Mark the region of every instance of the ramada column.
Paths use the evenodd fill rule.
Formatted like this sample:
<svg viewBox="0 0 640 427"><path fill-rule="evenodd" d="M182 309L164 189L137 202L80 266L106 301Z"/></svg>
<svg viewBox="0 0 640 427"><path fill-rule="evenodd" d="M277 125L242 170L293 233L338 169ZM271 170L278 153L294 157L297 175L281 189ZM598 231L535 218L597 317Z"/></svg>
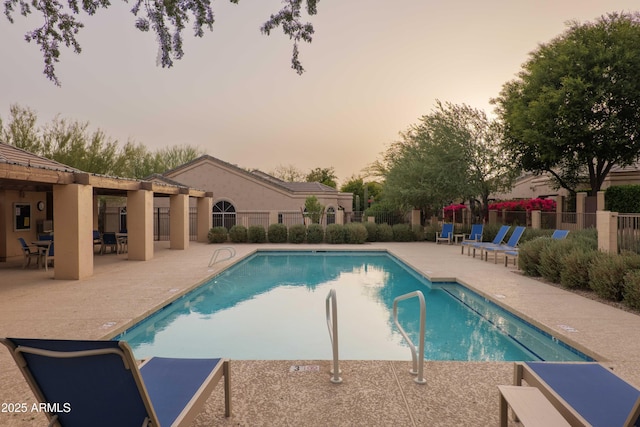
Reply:
<svg viewBox="0 0 640 427"><path fill-rule="evenodd" d="M179 194L170 196L170 249L187 249L189 246L189 198L188 194Z"/></svg>
<svg viewBox="0 0 640 427"><path fill-rule="evenodd" d="M93 189L92 185L69 184L65 185L53 185L54 242L54 279L77 280L92 276L94 264L93 255Z"/></svg>
<svg viewBox="0 0 640 427"><path fill-rule="evenodd" d="M145 261L153 258L154 253L153 228L153 191L143 190L127 191L127 220L128 260L134 260Z"/></svg>
<svg viewBox="0 0 640 427"><path fill-rule="evenodd" d="M212 220L213 194L207 192L205 197L197 199L197 242L208 243L208 233L212 227Z"/></svg>

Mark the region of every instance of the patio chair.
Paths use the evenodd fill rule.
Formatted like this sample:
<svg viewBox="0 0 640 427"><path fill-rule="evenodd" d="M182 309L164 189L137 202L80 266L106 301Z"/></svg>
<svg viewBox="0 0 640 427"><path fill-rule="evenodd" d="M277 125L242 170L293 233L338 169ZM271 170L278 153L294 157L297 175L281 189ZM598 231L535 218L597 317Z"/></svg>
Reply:
<svg viewBox="0 0 640 427"><path fill-rule="evenodd" d="M454 227L455 226L451 223L445 223L442 227L442 231L438 233L437 231L436 234L436 243L438 244L442 241L447 241L450 245L453 239Z"/></svg>
<svg viewBox="0 0 640 427"><path fill-rule="evenodd" d="M101 253L104 254L106 250L106 248L110 248L112 253L117 253L118 249L118 244L116 234L112 232L105 232L102 236L102 240Z"/></svg>
<svg viewBox="0 0 640 427"><path fill-rule="evenodd" d="M155 427L190 425L222 376L224 376L225 398L225 416L231 416L229 364L228 359L194 359L150 358L138 366L130 347L123 341L97 341L0 338L0 342L8 347L19 368L39 402L47 404L45 410L51 426L90 426Z"/></svg>
<svg viewBox="0 0 640 427"><path fill-rule="evenodd" d="M502 243L511 226L507 225L501 226L492 242L479 242L475 243L471 242L469 244L468 256L473 248L473 257L475 258L476 249L480 249L487 246L492 245L498 245Z"/></svg>
<svg viewBox="0 0 640 427"><path fill-rule="evenodd" d="M528 386L521 389L536 387L571 426L591 426L598 427L621 426L629 427L637 425L640 415L640 391L619 377L611 370L597 363L516 362L514 376L516 386L521 386L524 380ZM506 408L501 408L501 418L506 417Z"/></svg>
<svg viewBox="0 0 640 427"><path fill-rule="evenodd" d="M503 253L507 251L513 251L517 249L517 246L526 228L527 227L521 226L516 226L508 241L505 245L488 245L482 248L481 249L481 259L482 257L482 251L484 251L485 261L488 261L488 256L489 252L494 253L494 263L498 264L497 263L497 258L499 253Z"/></svg>
<svg viewBox="0 0 640 427"><path fill-rule="evenodd" d="M512 249L514 250L509 250L504 252L505 262L505 267L508 266L509 258L513 259L514 266L517 266L517 260L519 253L517 248ZM552 234L551 238L558 240L566 238L570 230L555 230Z"/></svg>
<svg viewBox="0 0 640 427"><path fill-rule="evenodd" d="M470 233L463 235L463 238L461 242L461 254L465 253L464 252L464 247L472 243L482 242L483 224L473 224Z"/></svg>
<svg viewBox="0 0 640 427"><path fill-rule="evenodd" d="M30 265L32 257L36 259L36 265L39 265L40 260L41 252L39 247L34 245L28 245L22 236L18 238L21 245L21 248L23 252L24 257L22 269L23 269Z"/></svg>
<svg viewBox="0 0 640 427"><path fill-rule="evenodd" d="M44 248L44 250L42 254L43 262L45 269L45 271L49 271L48 270L49 263L53 263L54 261L54 243L52 240L48 248Z"/></svg>
<svg viewBox="0 0 640 427"><path fill-rule="evenodd" d="M101 236L99 230L93 230L93 240L94 252L95 250L95 246L99 246L99 251L103 251L102 250L103 241Z"/></svg>

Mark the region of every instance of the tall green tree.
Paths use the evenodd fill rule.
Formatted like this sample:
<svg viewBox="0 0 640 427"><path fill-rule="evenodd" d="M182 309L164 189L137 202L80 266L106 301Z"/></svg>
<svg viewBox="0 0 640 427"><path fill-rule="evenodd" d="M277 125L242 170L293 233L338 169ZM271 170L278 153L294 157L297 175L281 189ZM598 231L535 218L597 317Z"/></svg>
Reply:
<svg viewBox="0 0 640 427"><path fill-rule="evenodd" d="M81 2L74 0L42 0L38 1L20 0L5 0L4 5L4 14L12 24L17 10L22 16L40 15L43 24L24 34L27 42L34 42L39 46L44 58L44 75L56 84L60 84L54 68L59 61L61 45L72 48L78 55L81 51L81 46L76 36L85 25L78 18L84 12L88 15L93 15L101 9L105 9L111 6L110 0L85 0ZM214 16L210 0L168 0L152 1L134 0L131 11L135 17L135 27L142 32L154 30L158 44L161 67L172 67L173 61L183 57L183 31L190 20L195 37L202 37L205 29L213 30ZM314 29L311 23L303 21L302 14L303 6L308 16L316 15L318 0L286 0L279 11L271 15L261 28L262 33L268 35L278 27L293 41L293 49L291 66L299 75L305 71L299 59L299 46L300 41L311 42ZM239 0L228 0L236 5Z"/></svg>
<svg viewBox="0 0 640 427"><path fill-rule="evenodd" d="M493 192L505 189L511 185L515 172L501 151L500 144L500 129L496 123L488 119L483 111L464 105L438 102L432 113L421 117L419 122L400 134L401 140L391 144L384 156L374 167L385 179L384 193L386 197L400 205L427 210L436 209L455 200L478 200L486 210L489 196Z"/></svg>
<svg viewBox="0 0 640 427"><path fill-rule="evenodd" d="M143 145L129 142L120 148L118 141L110 139L103 130L89 131L89 123L76 121L55 117L50 123L40 127L37 123L37 115L33 110L13 104L10 108L10 116L6 126L0 119L0 142L12 145L51 159L86 172L139 179L144 178L154 173L162 173L194 159L205 153L201 149L185 145L162 148L152 152Z"/></svg>
<svg viewBox="0 0 640 427"><path fill-rule="evenodd" d="M307 175L305 179L308 182L317 182L321 183L330 187L337 188L337 177L333 167L328 168L316 168L311 170Z"/></svg>
<svg viewBox="0 0 640 427"><path fill-rule="evenodd" d="M36 154L40 152L42 148L41 137L37 124L37 115L34 110L27 108L23 108L16 104L10 106L8 123L0 128L0 142L14 146Z"/></svg>
<svg viewBox="0 0 640 427"><path fill-rule="evenodd" d="M71 121L57 117L50 124L44 127L40 154L46 157L86 172L108 175L113 175L117 174L118 148L117 141L110 140L104 132L99 129L93 132L88 132L89 122Z"/></svg>
<svg viewBox="0 0 640 427"><path fill-rule="evenodd" d="M199 148L187 145L175 145L173 146L157 149L154 154L155 166L153 173L162 173L189 162L194 159L206 153Z"/></svg>
<svg viewBox="0 0 640 427"><path fill-rule="evenodd" d="M505 84L499 96L494 101L497 105L497 112L504 125L504 146L511 154L515 165L527 171L551 174L559 186L573 192L586 182L592 195L599 191L606 176L614 165L625 166L636 162L640 155L640 80L637 75L640 68L640 17L638 13L611 13L592 22L583 23L572 22L564 33L533 51L516 79Z"/></svg>

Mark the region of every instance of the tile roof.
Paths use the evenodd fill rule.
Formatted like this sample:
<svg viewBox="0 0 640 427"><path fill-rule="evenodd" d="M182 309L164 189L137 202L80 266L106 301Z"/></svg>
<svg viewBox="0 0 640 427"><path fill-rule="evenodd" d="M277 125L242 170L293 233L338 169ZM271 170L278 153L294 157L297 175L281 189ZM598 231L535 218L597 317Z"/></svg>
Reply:
<svg viewBox="0 0 640 427"><path fill-rule="evenodd" d="M215 157L205 154L191 161L163 173L162 175L166 178L173 175L177 172L190 166L207 161L209 161L237 171L242 174L244 174L282 188L290 192L299 192L303 193L316 192L326 192L339 193L338 189L316 182L287 182L261 171L257 170L249 171L238 166L221 160Z"/></svg>
<svg viewBox="0 0 640 427"><path fill-rule="evenodd" d="M10 164L45 169L56 170L70 172L78 172L79 170L55 161L31 153L24 150L8 144L0 143L0 163Z"/></svg>

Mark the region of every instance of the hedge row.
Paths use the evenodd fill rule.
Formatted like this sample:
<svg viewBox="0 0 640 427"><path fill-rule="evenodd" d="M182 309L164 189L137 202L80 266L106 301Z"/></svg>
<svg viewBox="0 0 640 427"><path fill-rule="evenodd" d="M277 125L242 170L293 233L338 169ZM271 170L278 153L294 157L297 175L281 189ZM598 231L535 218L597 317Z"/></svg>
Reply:
<svg viewBox="0 0 640 427"><path fill-rule="evenodd" d="M539 276L567 288L590 290L600 297L612 301L621 302L634 309L640 310L640 255L635 253L612 254L598 251L597 244L597 235L594 229L571 232L565 240L554 240L545 236L532 239L520 245L518 260L519 267L526 276Z"/></svg>
<svg viewBox="0 0 640 427"><path fill-rule="evenodd" d="M424 233L421 227L412 228L406 224L393 225L368 223L330 224L324 229L320 224L312 224L308 226L301 224L295 224L289 227L283 224L271 224L266 231L263 226L253 226L247 227L240 225L234 225L229 230L221 226L212 228L208 234L209 243L224 243L229 241L233 243L284 243L288 242L296 244L305 243L329 243L333 244L350 243L361 244L367 242L384 241L411 241L423 239Z"/></svg>
<svg viewBox="0 0 640 427"><path fill-rule="evenodd" d="M605 196L605 201L606 209L612 211L622 213L635 213L640 212L640 185L621 185L619 186L613 186L606 189Z"/></svg>

